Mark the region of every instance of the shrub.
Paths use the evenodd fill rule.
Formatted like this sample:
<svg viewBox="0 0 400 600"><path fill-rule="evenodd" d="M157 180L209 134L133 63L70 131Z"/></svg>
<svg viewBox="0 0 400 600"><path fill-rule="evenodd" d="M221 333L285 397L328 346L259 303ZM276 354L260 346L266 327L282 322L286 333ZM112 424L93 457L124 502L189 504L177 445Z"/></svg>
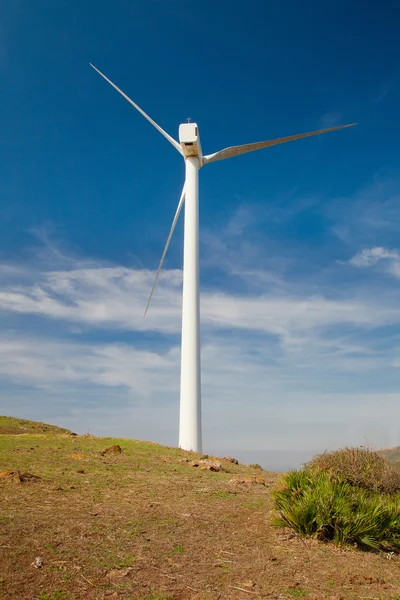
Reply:
<svg viewBox="0 0 400 600"><path fill-rule="evenodd" d="M391 494L400 491L400 470L394 466L384 457L375 452L362 448L345 448L330 453L326 452L313 458L309 465L312 469L315 468L329 472L331 475L339 477L351 485L363 488L369 490L374 490L386 494Z"/></svg>
<svg viewBox="0 0 400 600"><path fill-rule="evenodd" d="M253 464L250 464L249 467L253 469L262 470L264 469L257 463Z"/></svg>
<svg viewBox="0 0 400 600"><path fill-rule="evenodd" d="M297 533L304 536L312 536L318 539L345 545L350 544L360 548L390 551L400 550L400 494L381 495L377 492L357 487L325 471L316 468L307 467L299 471L294 471L284 476L280 486L272 493L277 513L274 518L274 524L279 527L289 527Z"/></svg>

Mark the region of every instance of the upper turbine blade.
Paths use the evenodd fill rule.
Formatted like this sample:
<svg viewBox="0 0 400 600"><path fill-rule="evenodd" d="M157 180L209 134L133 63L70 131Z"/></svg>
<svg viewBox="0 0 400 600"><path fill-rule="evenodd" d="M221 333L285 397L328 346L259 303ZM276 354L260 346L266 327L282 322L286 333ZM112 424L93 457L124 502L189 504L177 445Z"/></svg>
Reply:
<svg viewBox="0 0 400 600"><path fill-rule="evenodd" d="M132 100L119 88L100 71L93 64L89 63L91 67L111 85L115 89L132 105L162 134L176 149L183 156L183 152L180 144L165 131L154 121Z"/></svg>
<svg viewBox="0 0 400 600"><path fill-rule="evenodd" d="M161 257L160 261L155 278L148 301L145 310L144 316L145 318L155 289L155 287L166 255L166 254L175 228L183 205L185 194L185 186L184 184L180 198L174 218L172 224L166 243L163 253Z"/></svg>
<svg viewBox="0 0 400 600"><path fill-rule="evenodd" d="M356 123L349 124L321 130L276 139L272 140L248 144L230 147L209 155L203 156L203 160L204 164L237 156L246 153L272 146L292 141L303 138L325 133L328 132L354 126Z"/></svg>

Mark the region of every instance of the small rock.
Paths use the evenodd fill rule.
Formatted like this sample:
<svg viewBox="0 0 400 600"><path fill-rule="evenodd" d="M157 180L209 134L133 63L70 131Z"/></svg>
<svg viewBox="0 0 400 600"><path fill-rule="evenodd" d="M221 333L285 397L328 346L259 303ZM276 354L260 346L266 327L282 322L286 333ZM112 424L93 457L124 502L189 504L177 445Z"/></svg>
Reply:
<svg viewBox="0 0 400 600"><path fill-rule="evenodd" d="M221 460L230 462L234 464L239 464L239 461L236 459L232 457L225 457Z"/></svg>
<svg viewBox="0 0 400 600"><path fill-rule="evenodd" d="M109 454L111 453L118 454L122 453L122 449L121 448L118 444L114 444L107 447L101 451L100 452L101 455Z"/></svg>
<svg viewBox="0 0 400 600"><path fill-rule="evenodd" d="M35 482L41 480L41 477L28 472L22 473L18 471L5 471L0 474L0 481L10 481L13 483L19 484L29 482Z"/></svg>
<svg viewBox="0 0 400 600"><path fill-rule="evenodd" d="M38 557L34 558L36 559L31 563L31 567L32 566L36 568L42 568L43 564L42 558L38 556Z"/></svg>
<svg viewBox="0 0 400 600"><path fill-rule="evenodd" d="M192 467L196 467L200 469L214 471L212 472L217 472L222 470L221 464L220 462L207 459L203 460L191 461L190 464Z"/></svg>
<svg viewBox="0 0 400 600"><path fill-rule="evenodd" d="M133 569L133 567L125 567L127 568L115 569L111 570L105 575L109 578L112 579L116 579L126 577Z"/></svg>
<svg viewBox="0 0 400 600"><path fill-rule="evenodd" d="M84 474L85 472L85 470L83 469L79 469L78 468L77 473Z"/></svg>

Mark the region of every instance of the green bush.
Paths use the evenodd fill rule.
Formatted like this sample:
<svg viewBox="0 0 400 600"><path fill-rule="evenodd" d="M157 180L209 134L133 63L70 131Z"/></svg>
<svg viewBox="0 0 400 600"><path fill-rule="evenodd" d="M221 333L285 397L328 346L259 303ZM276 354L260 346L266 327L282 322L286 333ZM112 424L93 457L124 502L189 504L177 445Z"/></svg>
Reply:
<svg viewBox="0 0 400 600"><path fill-rule="evenodd" d="M329 453L326 452L313 458L309 465L311 468L315 468L329 472L332 475L338 476L352 485L369 490L374 490L386 494L391 494L400 491L400 470L391 464L388 460L377 453L363 448L346 448Z"/></svg>
<svg viewBox="0 0 400 600"><path fill-rule="evenodd" d="M357 487L340 478L314 466L291 472L284 476L280 486L275 489L273 496L276 512L273 523L279 527L289 527L297 533L304 536L312 536L318 539L345 545L351 544L362 549L370 549L392 551L400 551L400 494L387 495Z"/></svg>

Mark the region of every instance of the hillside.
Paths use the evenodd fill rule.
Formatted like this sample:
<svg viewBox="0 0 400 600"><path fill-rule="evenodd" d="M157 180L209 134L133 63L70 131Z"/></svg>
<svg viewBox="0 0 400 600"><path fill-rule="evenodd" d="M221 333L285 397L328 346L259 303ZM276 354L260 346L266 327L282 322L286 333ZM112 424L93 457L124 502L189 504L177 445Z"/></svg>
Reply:
<svg viewBox="0 0 400 600"><path fill-rule="evenodd" d="M380 453L384 456L391 462L400 468L400 446L389 449L385 449L380 451Z"/></svg>
<svg viewBox="0 0 400 600"><path fill-rule="evenodd" d="M34 434L64 434L73 435L71 431L55 426L44 423L4 416L0 416L0 435L11 434L15 435Z"/></svg>
<svg viewBox="0 0 400 600"><path fill-rule="evenodd" d="M340 549L316 541L304 542L288 532L273 529L270 525L270 492L279 475L221 459L222 470L210 471L191 465L198 455L148 442L74 435L67 430L43 424L2 417L0 421L0 531L0 599L64 600L122 598L126 600L177 600L191 598L198 600L273 598L283 600L293 598L348 600L367 598L400 599L400 562L397 556L359 552L352 549ZM99 453L110 445L120 445L121 453Z"/></svg>

